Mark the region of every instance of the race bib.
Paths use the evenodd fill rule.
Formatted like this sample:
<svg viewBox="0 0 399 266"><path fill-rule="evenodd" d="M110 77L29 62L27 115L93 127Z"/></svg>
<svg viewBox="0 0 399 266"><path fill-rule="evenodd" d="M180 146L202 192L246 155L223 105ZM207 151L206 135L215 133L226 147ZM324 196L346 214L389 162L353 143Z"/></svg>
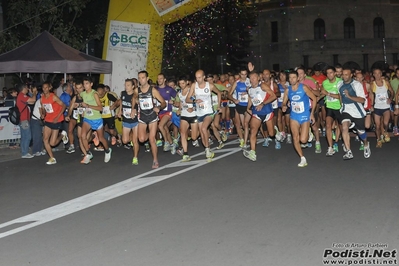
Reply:
<svg viewBox="0 0 399 266"><path fill-rule="evenodd" d="M126 118L131 118L131 114L132 110L131 108L123 108L123 116Z"/></svg>
<svg viewBox="0 0 399 266"><path fill-rule="evenodd" d="M332 102L339 101L339 100L330 96L328 96L326 97L327 101L328 102Z"/></svg>
<svg viewBox="0 0 399 266"><path fill-rule="evenodd" d="M47 113L53 113L54 111L52 107L52 104L43 104L43 106L45 109Z"/></svg>
<svg viewBox="0 0 399 266"><path fill-rule="evenodd" d="M93 114L93 110L90 108L85 108L85 116L88 117L95 115Z"/></svg>
<svg viewBox="0 0 399 266"><path fill-rule="evenodd" d="M110 106L104 106L103 109L102 113L104 114L102 115L107 115L111 114Z"/></svg>
<svg viewBox="0 0 399 266"><path fill-rule="evenodd" d="M387 94L385 93L378 93L380 94L376 94L376 102L379 103L387 103Z"/></svg>
<svg viewBox="0 0 399 266"><path fill-rule="evenodd" d="M258 93L252 100L253 105L256 106L260 105L263 101L263 100L260 94L259 96Z"/></svg>
<svg viewBox="0 0 399 266"><path fill-rule="evenodd" d="M278 101L276 100L272 102L272 108L274 109L278 108Z"/></svg>
<svg viewBox="0 0 399 266"><path fill-rule="evenodd" d="M78 114L82 115L84 113L85 109L85 108L80 107L78 108L77 109Z"/></svg>
<svg viewBox="0 0 399 266"><path fill-rule="evenodd" d="M238 98L239 102L248 102L248 94L245 92L241 92L243 93L239 93Z"/></svg>
<svg viewBox="0 0 399 266"><path fill-rule="evenodd" d="M212 105L218 105L218 96L216 95L212 95Z"/></svg>
<svg viewBox="0 0 399 266"><path fill-rule="evenodd" d="M304 106L304 102L291 102L291 111L295 113L303 113L305 110Z"/></svg>
<svg viewBox="0 0 399 266"><path fill-rule="evenodd" d="M73 110L73 113L72 117L77 120L78 118L78 111L77 110Z"/></svg>
<svg viewBox="0 0 399 266"><path fill-rule="evenodd" d="M208 105L209 105L207 101L204 101L199 103L198 102L197 107L199 110L203 110L207 109Z"/></svg>
<svg viewBox="0 0 399 266"><path fill-rule="evenodd" d="M140 109L143 110L148 110L153 109L153 105L152 98L141 98L139 101Z"/></svg>

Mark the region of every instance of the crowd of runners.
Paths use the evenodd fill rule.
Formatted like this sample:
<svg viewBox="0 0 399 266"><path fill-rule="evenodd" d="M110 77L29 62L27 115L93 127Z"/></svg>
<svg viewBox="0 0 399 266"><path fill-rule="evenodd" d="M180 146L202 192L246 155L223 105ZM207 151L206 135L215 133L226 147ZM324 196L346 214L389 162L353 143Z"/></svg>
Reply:
<svg viewBox="0 0 399 266"><path fill-rule="evenodd" d="M42 139L46 152L49 156L48 165L57 163L52 150L62 139L69 154L75 153L74 136L78 137L78 144L83 156L81 163L88 165L93 158L92 149L105 151L104 163L110 162L113 145L127 148L133 151L132 165L138 165L140 147L153 154L152 168L159 168L158 147L162 147L163 151L182 156L182 162L191 161L189 151L202 145L207 160L211 161L215 154L210 148L215 140L217 149L222 149L229 136L236 134L245 157L252 161L257 161L256 145L280 149L283 143L291 144L300 158L299 167L308 166L302 149L314 147L315 153L322 153L321 138L326 138L328 145L324 148L326 156L333 156L342 147L344 160L352 159L350 133L354 132L366 159L371 156L371 148L367 138L367 131L375 131L378 149L390 141L390 129L394 135L399 135L398 128L399 107L398 103L399 69L391 72L375 69L370 73L357 69L346 69L339 65L313 71L303 67L277 72L266 69L258 72L250 62L248 68L242 69L236 74L212 75L200 70L196 71L194 81L187 76L167 79L164 74L158 74L156 84L150 80L147 71L139 71L137 78L125 79L125 89L119 96L111 92L108 87L101 84L94 89L90 76L71 84L70 102L65 103L52 91L50 83L43 83L41 97L37 101L36 92L21 86L23 96L17 98L17 105L23 117L27 104L34 104L33 116L44 121ZM122 131L118 132L115 125L115 119L122 119ZM33 155L43 155L44 152L36 151ZM257 144L259 138L263 138L262 144ZM68 126L63 131L63 124Z"/></svg>

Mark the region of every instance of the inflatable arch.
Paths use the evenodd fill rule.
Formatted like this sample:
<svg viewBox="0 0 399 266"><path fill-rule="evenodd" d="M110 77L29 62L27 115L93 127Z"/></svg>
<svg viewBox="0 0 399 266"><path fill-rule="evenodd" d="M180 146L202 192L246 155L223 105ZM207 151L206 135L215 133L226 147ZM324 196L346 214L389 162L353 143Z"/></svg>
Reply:
<svg viewBox="0 0 399 266"><path fill-rule="evenodd" d="M128 76L117 76L118 66L116 61L109 57L109 48L116 45L120 41L130 42L133 47L135 42L135 44L145 46L148 52L144 54L146 58L145 68L149 73L151 78L156 78L156 75L161 71L164 31L164 25L169 24L198 11L215 1L216 0L110 0L104 45L103 58L113 61L113 76L104 77L104 83L111 84L111 88L118 93L122 90L123 81ZM126 28L130 25L124 23L137 23L133 25L143 26L148 34L148 39L138 34L129 37L126 35L122 36L114 32L111 25L116 21ZM137 72L132 69L130 77L137 77ZM123 67L128 68L130 63L134 64L131 59L129 63L128 60ZM140 60L143 57L139 56Z"/></svg>

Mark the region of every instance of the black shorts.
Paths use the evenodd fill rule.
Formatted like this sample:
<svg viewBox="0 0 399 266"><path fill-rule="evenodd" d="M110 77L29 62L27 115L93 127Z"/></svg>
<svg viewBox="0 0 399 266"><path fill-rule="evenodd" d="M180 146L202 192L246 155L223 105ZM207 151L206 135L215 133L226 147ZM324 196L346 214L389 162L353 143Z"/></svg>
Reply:
<svg viewBox="0 0 399 266"><path fill-rule="evenodd" d="M152 112L151 114L140 113L139 111L138 118L139 123L143 123L148 125L149 124L155 122L157 122L159 120L158 116L156 112Z"/></svg>
<svg viewBox="0 0 399 266"><path fill-rule="evenodd" d="M63 127L63 123L61 122L56 123L52 123L45 121L45 126L46 126L53 130L61 130Z"/></svg>
<svg viewBox="0 0 399 266"><path fill-rule="evenodd" d="M103 118L103 126L105 127L107 125L109 129L115 129L115 118L113 117L109 117L111 118Z"/></svg>
<svg viewBox="0 0 399 266"><path fill-rule="evenodd" d="M189 124L197 123L198 122L197 117L198 116L190 117L186 117L182 116L180 117L181 121L185 121Z"/></svg>
<svg viewBox="0 0 399 266"><path fill-rule="evenodd" d="M330 117L334 119L339 120L341 116L340 110L337 110L326 107L326 117Z"/></svg>
<svg viewBox="0 0 399 266"><path fill-rule="evenodd" d="M365 118L354 118L347 113L342 113L340 119L339 123L342 124L342 122L349 121L354 122L355 124L355 128L359 131L365 131Z"/></svg>
<svg viewBox="0 0 399 266"><path fill-rule="evenodd" d="M378 116L383 116L384 113L391 110L389 109L391 108L386 108L388 109L374 109L374 114Z"/></svg>
<svg viewBox="0 0 399 266"><path fill-rule="evenodd" d="M273 109L274 118L275 116L277 118L278 117L278 113L280 109L281 108L277 108Z"/></svg>
<svg viewBox="0 0 399 266"><path fill-rule="evenodd" d="M244 115L247 111L247 106L236 105L235 110L239 113L237 114L241 114Z"/></svg>
<svg viewBox="0 0 399 266"><path fill-rule="evenodd" d="M230 113L230 119L233 119L235 116L235 110L236 112L235 107L229 107Z"/></svg>

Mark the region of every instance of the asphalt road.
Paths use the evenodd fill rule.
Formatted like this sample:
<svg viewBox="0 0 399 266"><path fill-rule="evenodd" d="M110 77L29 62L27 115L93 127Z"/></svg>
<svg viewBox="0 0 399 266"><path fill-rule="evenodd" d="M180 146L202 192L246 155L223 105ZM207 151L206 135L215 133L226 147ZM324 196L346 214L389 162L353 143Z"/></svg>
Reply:
<svg viewBox="0 0 399 266"><path fill-rule="evenodd" d="M281 150L258 146L256 163L244 158L236 142L232 142L216 154L214 162L205 162L202 148L190 148L191 155L197 154L190 163L179 163L180 156L160 151L160 170L151 170L151 155L140 151L139 166L131 166L131 150L115 149L108 165L103 162L103 153L94 153L95 157L89 165L80 164L80 154L56 153L58 164L50 166L44 165L48 158L44 156L26 160L18 159L0 163L0 265L9 266L36 265L41 266L86 265L155 265L207 265L228 266L243 265L304 266L323 265L323 254L330 249L341 252L347 250L338 244L386 244L381 248L389 252L399 248L398 178L396 166L399 143L397 137L380 149L375 149L375 139L371 139L372 154L370 159L364 159L358 143L352 139L354 160L342 161L343 152L327 158L325 142L322 154L315 154L313 148L304 151L309 165L303 169L296 166L299 160L291 145L283 144ZM353 250L363 250L354 246Z"/></svg>

